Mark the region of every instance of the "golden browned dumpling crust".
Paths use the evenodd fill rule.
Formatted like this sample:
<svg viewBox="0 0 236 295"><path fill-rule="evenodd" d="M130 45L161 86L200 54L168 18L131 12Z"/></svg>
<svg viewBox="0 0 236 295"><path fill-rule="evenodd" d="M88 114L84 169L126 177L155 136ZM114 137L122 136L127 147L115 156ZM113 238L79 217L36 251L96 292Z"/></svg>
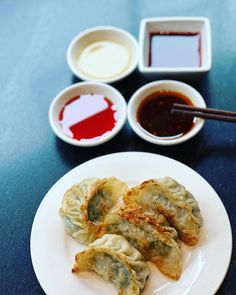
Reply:
<svg viewBox="0 0 236 295"><path fill-rule="evenodd" d="M135 248L139 250L146 260L149 260L156 264L160 271L170 278L178 280L182 271L182 253L177 238L177 233L175 229L169 225L164 216L144 207L126 207L118 209L107 216L102 225L101 235L107 233L119 234L126 238Z"/></svg>
<svg viewBox="0 0 236 295"><path fill-rule="evenodd" d="M188 245L192 246L197 244L199 237L199 230L202 224L202 219L197 202L193 196L181 185L174 180L168 177L158 180L149 180L144 182L140 185L131 189L124 197L123 200L125 204L134 206L136 204L149 207L164 215L173 227L175 227L179 234L179 238Z"/></svg>

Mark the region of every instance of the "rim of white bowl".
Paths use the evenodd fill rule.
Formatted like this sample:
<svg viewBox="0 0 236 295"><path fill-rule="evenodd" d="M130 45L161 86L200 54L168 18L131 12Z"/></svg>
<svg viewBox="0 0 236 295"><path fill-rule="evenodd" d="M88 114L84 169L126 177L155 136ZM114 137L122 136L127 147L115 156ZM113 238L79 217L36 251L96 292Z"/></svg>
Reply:
<svg viewBox="0 0 236 295"><path fill-rule="evenodd" d="M73 74L80 79L90 82L112 83L121 80L126 77L130 74L136 69L138 65L138 61L139 49L138 42L134 36L130 33L127 31L117 27L111 26L94 26L96 27L89 28L83 31L74 37L70 43L67 50L66 56L68 65ZM127 68L127 71L125 71L121 74L112 78L108 79L94 79L90 78L82 73L74 64L72 61L72 50L75 45L78 41L80 39L88 34L94 32L101 31L103 30L117 32L118 32L125 35L133 44L135 49L135 51L131 52L132 57L130 58L135 60L134 61L133 65Z"/></svg>
<svg viewBox="0 0 236 295"><path fill-rule="evenodd" d="M165 84L169 84L179 86L189 90L193 93L195 97L197 97L199 103L194 105L201 107L206 108L206 104L205 101L199 92L191 86L185 83L174 80L161 80L152 82L146 84L137 90L131 97L128 103L127 112L128 121L131 127L136 134L143 139L151 143L158 145L174 145L179 144L188 140L197 134L202 128L204 124L205 120L200 118L197 118L192 129L182 136L178 138L174 139L161 139L153 135L141 127L137 121L136 116L136 112L134 113L133 105L136 99L141 96L143 92L150 88L157 86L160 86ZM190 99L191 99L191 95L187 95ZM181 90L176 91L181 93ZM147 94L143 98L147 97ZM168 90L168 87L165 88Z"/></svg>
<svg viewBox="0 0 236 295"><path fill-rule="evenodd" d="M50 105L48 114L49 120L50 125L55 135L65 142L71 144L75 146L85 147L89 147L99 145L105 143L111 139L121 130L125 123L127 116L127 104L122 94L115 88L110 85L106 84L102 82L95 82L90 81L86 82L79 82L65 88L58 93L53 100ZM60 128L59 128L54 116L53 117L54 110L57 105L62 97L64 95L68 92L73 89L79 88L86 85L89 86L100 86L106 88L108 88L116 94L121 103L121 111L118 111L119 115L117 123L110 133L107 134L98 139L89 141L82 141L71 138L65 135ZM109 98L113 103L112 98ZM68 100L70 99L68 96Z"/></svg>

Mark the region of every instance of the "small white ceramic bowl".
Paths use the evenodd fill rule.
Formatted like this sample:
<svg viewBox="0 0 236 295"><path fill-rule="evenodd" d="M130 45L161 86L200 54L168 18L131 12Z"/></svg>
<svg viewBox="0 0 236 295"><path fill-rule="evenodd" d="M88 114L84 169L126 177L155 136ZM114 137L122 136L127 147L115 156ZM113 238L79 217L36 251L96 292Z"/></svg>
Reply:
<svg viewBox="0 0 236 295"><path fill-rule="evenodd" d="M99 27L94 27L86 30L82 32L73 39L70 44L67 51L67 61L70 68L74 75L83 80L92 81L99 81L107 83L112 83L122 79L130 74L137 67L138 61L138 44L135 38L131 34L126 31L119 28L114 27L110 26L103 26ZM84 72L82 72L78 66L78 59L83 50L89 45L93 43L99 41L111 41L116 42L122 45L128 49L130 55L129 60L128 66L119 74L113 77L105 79L101 78L96 78L96 79L86 75ZM116 57L114 55L114 62Z"/></svg>
<svg viewBox="0 0 236 295"><path fill-rule="evenodd" d="M126 102L120 92L113 87L109 85L99 82L79 82L81 83L74 84L68 87L63 90L55 97L50 106L49 111L49 121L52 129L57 136L64 141L72 145L84 147L95 146L106 142L112 138L120 131L124 124L126 120L126 114L127 106ZM85 94L91 94L91 93L104 95L106 97L113 103L116 109L117 113L116 119L117 121L115 127L107 134L98 138L84 141L71 138L63 133L59 121L59 114L65 103L72 98L78 95Z"/></svg>
<svg viewBox="0 0 236 295"><path fill-rule="evenodd" d="M145 85L136 91L132 96L128 104L127 114L129 123L134 132L139 136L145 140L154 144L161 145L173 145L178 144L190 139L194 136L200 131L204 124L204 120L199 118L195 118L194 125L191 130L182 136L178 138L168 139L164 139L155 136L147 131L138 123L137 118L137 112L140 105L145 98L153 93L160 91L167 90L178 92L186 96L190 99L194 106L202 107L205 108L206 106L205 102L201 95L192 87L185 83L172 80L162 80L149 83Z"/></svg>
<svg viewBox="0 0 236 295"><path fill-rule="evenodd" d="M140 72L147 74L155 75L165 77L180 78L192 80L195 80L199 78L205 73L206 73L211 69L212 61L211 36L210 22L208 18L200 17L161 17L157 18L151 18L143 19L140 24L139 41L139 68ZM153 67L149 66L150 50L150 34L154 33L156 32L167 33L174 33L172 32L181 33L200 33L201 59L201 65L198 67ZM175 49L176 48L172 48L174 54Z"/></svg>

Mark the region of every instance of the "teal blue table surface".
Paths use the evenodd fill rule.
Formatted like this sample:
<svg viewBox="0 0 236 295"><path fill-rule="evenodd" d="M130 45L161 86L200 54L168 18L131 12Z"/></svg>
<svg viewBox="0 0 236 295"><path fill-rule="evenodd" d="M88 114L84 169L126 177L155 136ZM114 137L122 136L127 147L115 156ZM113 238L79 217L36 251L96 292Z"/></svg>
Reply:
<svg viewBox="0 0 236 295"><path fill-rule="evenodd" d="M114 139L100 146L89 148L80 148L68 145L55 137L48 124L48 108L55 95L64 88L79 81L69 70L66 60L66 50L73 37L84 29L99 25L108 25L117 26L128 31L138 38L139 26L141 18L169 16L206 16L211 20L213 55L213 66L210 72L199 81L189 83L201 93L209 107L232 110L236 110L236 0L219 1L181 0L106 0L83 0L56 1L50 0L32 1L0 0L0 132L1 136L0 145L0 242L0 294L44 294L35 276L30 257L30 238L31 228L36 211L46 193L59 178L76 166L90 159L106 154L123 151L144 151L168 156L188 165L205 178L215 190L221 199L227 211L231 223L234 243L236 234L236 124L217 121L207 121L199 134L188 142L175 146L163 147L148 143L137 137L127 123L122 130ZM137 88L152 80L136 71L122 81L113 84L124 96L127 101ZM236 286L236 249L233 245L232 260L224 281L217 294L235 294ZM214 253L217 260L218 253Z"/></svg>

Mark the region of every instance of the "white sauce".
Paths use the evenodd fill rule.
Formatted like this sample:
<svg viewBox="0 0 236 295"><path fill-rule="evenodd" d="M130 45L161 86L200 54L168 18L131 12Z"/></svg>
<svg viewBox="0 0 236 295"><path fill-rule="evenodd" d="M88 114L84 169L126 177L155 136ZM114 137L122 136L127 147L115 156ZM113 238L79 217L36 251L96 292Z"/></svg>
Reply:
<svg viewBox="0 0 236 295"><path fill-rule="evenodd" d="M78 61L78 66L81 71L87 76L96 79L107 79L115 77L121 74L126 70L129 65L130 59L130 53L128 48L121 44L116 42L110 41L99 41L90 44L85 48L79 56Z"/></svg>

